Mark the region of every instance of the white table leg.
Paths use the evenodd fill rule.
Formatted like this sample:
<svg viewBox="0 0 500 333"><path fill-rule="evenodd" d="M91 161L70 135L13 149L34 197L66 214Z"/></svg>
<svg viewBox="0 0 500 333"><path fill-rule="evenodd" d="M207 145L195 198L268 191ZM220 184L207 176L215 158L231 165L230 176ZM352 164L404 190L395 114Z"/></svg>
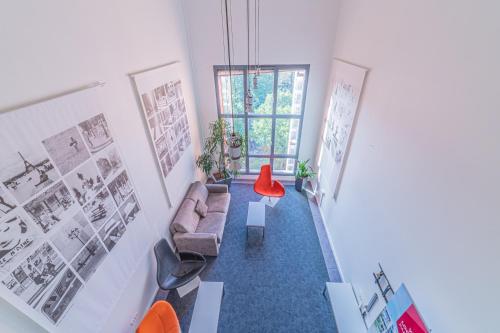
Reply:
<svg viewBox="0 0 500 333"><path fill-rule="evenodd" d="M199 287L201 280L198 276L185 285L178 288L177 287L177 291L179 295L179 297L183 297L195 289Z"/></svg>
<svg viewBox="0 0 500 333"><path fill-rule="evenodd" d="M272 208L274 208L279 201L281 199L278 197L264 197L259 201L262 203L263 203L268 206Z"/></svg>

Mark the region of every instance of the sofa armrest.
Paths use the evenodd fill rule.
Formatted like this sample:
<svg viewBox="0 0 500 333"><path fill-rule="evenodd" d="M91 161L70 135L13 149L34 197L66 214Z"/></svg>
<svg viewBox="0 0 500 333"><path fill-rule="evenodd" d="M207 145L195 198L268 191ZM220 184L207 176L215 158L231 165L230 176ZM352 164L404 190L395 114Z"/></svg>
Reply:
<svg viewBox="0 0 500 333"><path fill-rule="evenodd" d="M217 241L217 235L210 233L175 233L174 236L174 241L176 245L179 252L196 252L204 255L213 256L218 256L219 245Z"/></svg>
<svg viewBox="0 0 500 333"><path fill-rule="evenodd" d="M228 186L224 184L207 184L205 185L209 193L228 193Z"/></svg>

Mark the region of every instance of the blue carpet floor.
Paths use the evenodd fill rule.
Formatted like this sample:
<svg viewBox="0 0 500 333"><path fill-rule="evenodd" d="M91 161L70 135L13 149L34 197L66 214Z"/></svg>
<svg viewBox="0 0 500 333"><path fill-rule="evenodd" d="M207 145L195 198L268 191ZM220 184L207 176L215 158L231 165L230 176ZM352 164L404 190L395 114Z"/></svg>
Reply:
<svg viewBox="0 0 500 333"><path fill-rule="evenodd" d="M252 186L243 184L233 184L231 188L232 198L219 256L211 261L211 265L201 276L203 281L223 281L225 292L222 302L219 320L219 332L335 332L335 326L331 311L322 294L326 282L329 278L306 196L294 190L292 186L286 187L286 195L274 208L266 207L266 224L265 239L261 243L261 236L258 229L252 231L247 242L246 229L248 202L260 200L260 196L254 193ZM195 291L181 300L186 311L178 310L179 305L175 306L181 318L182 331L187 333L196 295Z"/></svg>

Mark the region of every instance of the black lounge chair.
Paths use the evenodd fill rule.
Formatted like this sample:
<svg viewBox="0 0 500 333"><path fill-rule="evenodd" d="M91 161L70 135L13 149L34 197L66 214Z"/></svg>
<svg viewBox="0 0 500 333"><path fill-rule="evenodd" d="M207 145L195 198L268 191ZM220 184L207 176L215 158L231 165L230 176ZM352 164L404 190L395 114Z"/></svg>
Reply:
<svg viewBox="0 0 500 333"><path fill-rule="evenodd" d="M171 290L176 289L185 285L197 277L205 268L207 263L204 256L195 252L179 252L180 260L171 249L166 239L162 239L155 244L154 250L157 263L157 281L160 289L165 290Z"/></svg>

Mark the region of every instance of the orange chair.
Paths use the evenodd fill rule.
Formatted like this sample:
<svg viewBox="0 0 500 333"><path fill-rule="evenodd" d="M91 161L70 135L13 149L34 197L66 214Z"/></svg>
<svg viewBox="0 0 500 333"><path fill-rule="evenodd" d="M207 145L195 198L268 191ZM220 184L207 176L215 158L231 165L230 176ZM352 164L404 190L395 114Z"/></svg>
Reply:
<svg viewBox="0 0 500 333"><path fill-rule="evenodd" d="M271 175L271 168L270 164L266 164L261 166L261 170L259 176L254 184L254 191L257 193L268 197L269 199L268 205L273 206L275 205L277 201L273 202L271 201L271 197L278 198L282 198L285 194L285 188L280 182L276 180L272 180Z"/></svg>
<svg viewBox="0 0 500 333"><path fill-rule="evenodd" d="M135 333L181 333L179 322L176 315L175 311L169 303L165 301L156 301L147 313L138 327Z"/></svg>

